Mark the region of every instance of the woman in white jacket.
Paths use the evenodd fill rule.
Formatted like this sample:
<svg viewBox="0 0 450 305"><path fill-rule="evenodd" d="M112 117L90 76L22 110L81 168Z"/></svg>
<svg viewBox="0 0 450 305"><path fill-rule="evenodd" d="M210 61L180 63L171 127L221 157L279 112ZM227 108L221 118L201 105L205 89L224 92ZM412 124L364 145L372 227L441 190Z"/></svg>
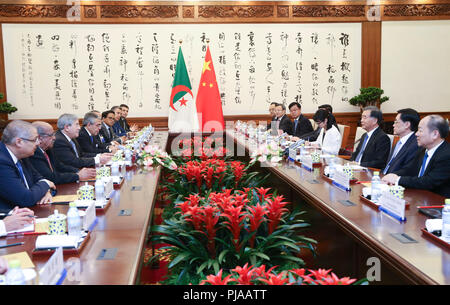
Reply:
<svg viewBox="0 0 450 305"><path fill-rule="evenodd" d="M333 115L324 109L318 109L313 118L316 123L321 129L316 141L309 144L315 147L320 148L324 154L338 155L341 144L342 138Z"/></svg>

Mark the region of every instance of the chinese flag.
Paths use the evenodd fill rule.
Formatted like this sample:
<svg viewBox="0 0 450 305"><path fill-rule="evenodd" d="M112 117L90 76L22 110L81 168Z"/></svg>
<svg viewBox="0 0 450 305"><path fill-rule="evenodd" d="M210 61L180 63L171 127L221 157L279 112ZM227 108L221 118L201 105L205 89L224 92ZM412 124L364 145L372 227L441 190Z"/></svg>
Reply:
<svg viewBox="0 0 450 305"><path fill-rule="evenodd" d="M209 47L208 45L203 68L196 100L197 112L199 119L199 126L200 131L206 132L223 131L224 127L224 121L221 100L214 69Z"/></svg>

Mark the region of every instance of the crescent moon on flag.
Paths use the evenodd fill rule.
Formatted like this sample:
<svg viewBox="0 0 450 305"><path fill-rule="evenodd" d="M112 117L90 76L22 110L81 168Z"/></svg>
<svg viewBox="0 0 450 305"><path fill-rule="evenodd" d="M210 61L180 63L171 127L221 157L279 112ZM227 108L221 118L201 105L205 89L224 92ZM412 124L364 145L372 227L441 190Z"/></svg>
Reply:
<svg viewBox="0 0 450 305"><path fill-rule="evenodd" d="M170 99L170 107L175 111L177 111L174 106L173 101L173 99L177 93L181 92L185 92L190 94L192 97L193 99L193 95L191 91L187 86L181 85L177 85L172 89L172 93Z"/></svg>

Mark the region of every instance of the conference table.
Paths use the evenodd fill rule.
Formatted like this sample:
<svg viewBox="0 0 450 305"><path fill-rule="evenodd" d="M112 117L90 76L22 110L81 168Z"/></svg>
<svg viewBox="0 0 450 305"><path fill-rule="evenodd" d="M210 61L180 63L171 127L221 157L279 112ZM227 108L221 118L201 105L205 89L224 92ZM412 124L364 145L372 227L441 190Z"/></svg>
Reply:
<svg viewBox="0 0 450 305"><path fill-rule="evenodd" d="M332 184L329 179L323 176L323 165L311 171L302 167L299 163L285 159L278 165L272 166L266 162L261 163L260 167L275 177L271 181L280 186L287 185L294 194L290 199L300 199L323 216L321 223L311 223L311 231L320 230L324 222L331 222L368 254L367 257L379 258L383 266L391 271L394 276L393 283L398 279L398 283L415 284L450 284L450 250L424 235L421 230L425 226L426 216L418 212L417 206L436 205L443 205L445 197L427 191L414 189L406 189L404 193L404 199L410 205L405 212L407 221L401 222L382 212L362 199L362 184L351 184L351 191L345 191ZM238 151L244 150L250 155L258 145L255 141L234 130L226 130L227 141L235 142ZM339 256L339 245L334 245L335 253L330 250L328 258L337 260L337 265L344 264L346 260L352 259L356 260L362 259L354 256L345 257ZM354 172L358 181L370 181L372 176L372 170L368 169L363 171ZM321 236L333 235L332 231L324 232ZM328 236L332 243L338 243L338 238L333 242L333 236ZM341 164L348 161L341 159ZM322 240L318 240L319 247ZM383 274L380 282L383 283Z"/></svg>
<svg viewBox="0 0 450 305"><path fill-rule="evenodd" d="M145 169L134 166L126 172L123 184L119 189L114 190L110 205L102 211L97 211L97 223L90 233L90 237L79 255L64 255L64 263L74 257L80 265L80 275L67 276L63 284L121 285L136 284L139 280L139 274L142 262L143 252L148 234L148 230L152 220L153 209L161 170L161 166ZM23 245L0 249L0 256L19 252L26 251L32 260L38 272L48 260L49 255L33 255L37 235L22 235L13 237L0 237L0 245L25 242ZM49 204L31 207L37 217L44 218L54 213L55 208L62 214L67 214L68 205ZM168 140L168 132L155 131L149 143L165 150ZM85 182L57 185L58 195L76 194L77 189ZM107 259L98 259L105 258L104 253L115 253ZM123 210L127 210L132 215L124 216ZM88 183L93 185L93 181Z"/></svg>

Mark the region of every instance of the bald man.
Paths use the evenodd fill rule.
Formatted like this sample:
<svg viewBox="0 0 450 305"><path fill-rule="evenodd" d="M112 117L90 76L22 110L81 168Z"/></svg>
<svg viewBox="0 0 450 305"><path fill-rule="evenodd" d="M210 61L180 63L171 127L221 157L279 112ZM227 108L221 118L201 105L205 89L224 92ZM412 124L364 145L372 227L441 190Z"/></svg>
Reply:
<svg viewBox="0 0 450 305"><path fill-rule="evenodd" d="M94 179L96 175L96 170L93 168L85 168L79 169L62 163L56 158L53 152L53 146L55 139L55 132L50 124L41 121L38 121L31 123L36 129L38 133L39 141L40 142L33 156L29 157L30 162L37 171L48 180L52 181L56 184L62 184L88 180L90 179Z"/></svg>
<svg viewBox="0 0 450 305"><path fill-rule="evenodd" d="M16 206L23 207L29 207L38 204L43 204L50 203L52 197L49 188L56 189L54 183L42 177L32 166L27 158L33 155L39 143L39 139L37 131L30 123L18 120L9 123L4 130L0 144L0 210L10 210Z"/></svg>

